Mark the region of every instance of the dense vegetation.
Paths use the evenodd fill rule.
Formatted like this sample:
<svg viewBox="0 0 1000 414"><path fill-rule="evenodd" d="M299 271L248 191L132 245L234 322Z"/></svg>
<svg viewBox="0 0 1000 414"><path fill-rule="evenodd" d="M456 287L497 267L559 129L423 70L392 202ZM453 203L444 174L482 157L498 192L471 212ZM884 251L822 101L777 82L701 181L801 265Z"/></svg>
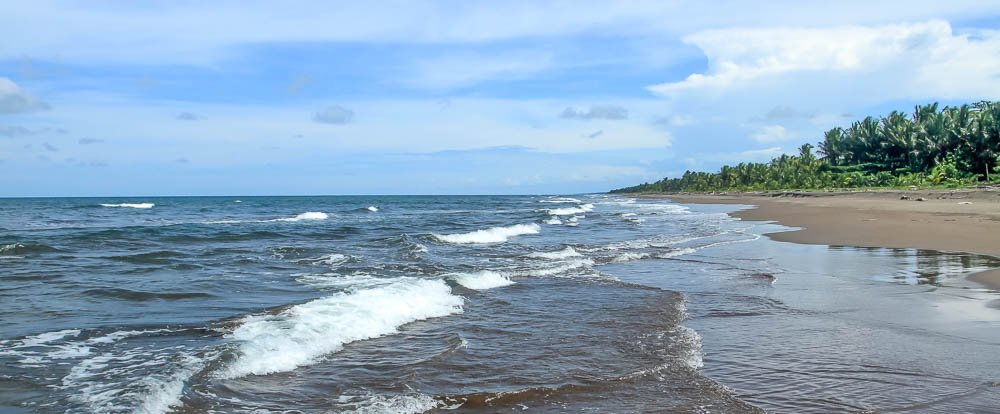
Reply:
<svg viewBox="0 0 1000 414"><path fill-rule="evenodd" d="M812 153L812 144L803 144L796 155L783 155L766 163L741 163L735 166L724 166L716 173L686 171L681 178L665 178L657 182L619 189L611 192L741 191L873 187L945 186L956 187L985 182L1000 182L1000 102L980 102L975 104L940 108L937 103L916 107L912 116L896 111L882 118L869 117L853 123L849 128L834 128L826 132L818 147L819 158Z"/></svg>

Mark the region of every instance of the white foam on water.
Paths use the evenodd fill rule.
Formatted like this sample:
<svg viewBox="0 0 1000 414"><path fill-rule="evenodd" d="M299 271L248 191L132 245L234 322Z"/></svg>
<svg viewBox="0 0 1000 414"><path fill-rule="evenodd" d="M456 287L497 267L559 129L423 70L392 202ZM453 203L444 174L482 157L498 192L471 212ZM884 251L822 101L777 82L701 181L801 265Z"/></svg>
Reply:
<svg viewBox="0 0 1000 414"><path fill-rule="evenodd" d="M457 273L449 274L448 277L464 287L476 290L483 290L512 285L514 282L506 275L499 272L487 270L479 270L481 271L466 273Z"/></svg>
<svg viewBox="0 0 1000 414"><path fill-rule="evenodd" d="M552 217L543 222L546 224L553 225L560 225L564 223L557 217Z"/></svg>
<svg viewBox="0 0 1000 414"><path fill-rule="evenodd" d="M545 259L556 260L560 260L569 258L574 257L581 257L582 255L578 252L571 246L568 246L561 250L550 252L536 252L528 254L528 257Z"/></svg>
<svg viewBox="0 0 1000 414"><path fill-rule="evenodd" d="M374 206L368 206L366 209L371 212L377 212L379 211L378 207Z"/></svg>
<svg viewBox="0 0 1000 414"><path fill-rule="evenodd" d="M8 244L0 246L0 255L4 254L8 252L12 252L19 248L23 248L24 246L23 244L17 243L11 243L13 244Z"/></svg>
<svg viewBox="0 0 1000 414"><path fill-rule="evenodd" d="M611 261L618 263L631 261L645 259L651 256L647 253L643 253L625 252L627 253L622 253L614 257Z"/></svg>
<svg viewBox="0 0 1000 414"><path fill-rule="evenodd" d="M145 390L144 394L138 398L141 402L134 412L145 414L158 414L170 412L172 408L182 406L183 387L191 377L204 367L205 361L192 356L187 356L181 366L165 378L144 377L140 382L140 386Z"/></svg>
<svg viewBox="0 0 1000 414"><path fill-rule="evenodd" d="M243 223L243 221L239 220L233 220L229 219L231 220L223 220L209 221L203 223L205 224L236 224Z"/></svg>
<svg viewBox="0 0 1000 414"><path fill-rule="evenodd" d="M358 408L341 412L355 414L413 414L422 413L437 408L441 408L448 409L441 402L428 395L422 394L409 394L411 395L391 396L386 396L374 395L366 397L362 400L353 404L359 406ZM341 397L345 402L349 397Z"/></svg>
<svg viewBox="0 0 1000 414"><path fill-rule="evenodd" d="M693 369L701 369L703 365L702 339L698 333L693 329L683 325L679 325L670 332L674 334L687 345L682 353L679 357L683 360L686 365Z"/></svg>
<svg viewBox="0 0 1000 414"><path fill-rule="evenodd" d="M514 273L517 276L532 277L540 277L556 275L583 268L588 268L594 265L593 260L586 258L584 259L575 259L566 261L558 265L554 266L535 268L526 270L518 271Z"/></svg>
<svg viewBox="0 0 1000 414"><path fill-rule="evenodd" d="M539 202L544 203L582 203L582 201L578 199L574 198L566 197L554 197L554 198L539 200Z"/></svg>
<svg viewBox="0 0 1000 414"><path fill-rule="evenodd" d="M93 347L113 343L124 338L150 333L169 332L168 328L144 331L117 331L101 336L94 337L84 340L69 340L80 335L81 330L65 330L43 333L38 335L26 337L20 340L0 341L0 355L11 355L19 358L18 363L28 366L39 366L53 363L58 360L78 359L91 355Z"/></svg>
<svg viewBox="0 0 1000 414"><path fill-rule="evenodd" d="M28 336L20 340L20 346L29 347L42 345L68 337L76 337L82 332L77 329L70 329L68 330L62 330L50 332L47 332L32 336Z"/></svg>
<svg viewBox="0 0 1000 414"><path fill-rule="evenodd" d="M235 200L234 203L242 203L242 201L240 200Z"/></svg>
<svg viewBox="0 0 1000 414"><path fill-rule="evenodd" d="M324 220L330 217L328 214L323 212L305 212L298 215L294 217L269 220L267 221L293 222L297 222L305 220Z"/></svg>
<svg viewBox="0 0 1000 414"><path fill-rule="evenodd" d="M497 227L465 233L445 235L433 234L433 236L439 240L450 243L463 244L501 243L509 240L509 238L521 235L536 234L540 233L540 225L533 223L529 224L520 224L504 227Z"/></svg>
<svg viewBox="0 0 1000 414"><path fill-rule="evenodd" d="M353 259L353 257L348 255L341 254L335 253L330 253L332 254L325 255L318 258L306 259L313 264L324 264L332 267L336 267Z"/></svg>
<svg viewBox="0 0 1000 414"><path fill-rule="evenodd" d="M170 349L153 350L140 347L114 353L107 352L85 360L72 367L68 375L63 378L59 388L75 390L69 400L87 406L87 412L102 413L117 413L126 412L144 414L157 414L169 412L172 408L180 406L184 383L205 366L205 361L189 353L173 354Z"/></svg>
<svg viewBox="0 0 1000 414"><path fill-rule="evenodd" d="M550 209L546 210L549 215L556 216L575 215L584 213L589 212L593 210L594 206L593 204L583 204L576 207L569 207Z"/></svg>
<svg viewBox="0 0 1000 414"><path fill-rule="evenodd" d="M309 274L299 275L296 279L298 282L322 289L335 289L339 291L352 291L390 285L397 280L393 278L376 277L364 272L356 272L349 275L336 273L314 274Z"/></svg>
<svg viewBox="0 0 1000 414"><path fill-rule="evenodd" d="M341 350L346 343L397 333L399 327L410 322L462 312L463 298L452 294L445 281L410 278L398 278L395 282L387 285L348 293L341 293L294 306L278 314L249 316L227 337L239 342L236 358L216 375L222 378L234 378L288 371L316 362L320 357Z"/></svg>
<svg viewBox="0 0 1000 414"><path fill-rule="evenodd" d="M666 259L680 256L697 252L699 249L691 248L684 248L676 250L657 254L654 256L662 259Z"/></svg>
<svg viewBox="0 0 1000 414"><path fill-rule="evenodd" d="M148 209L152 208L156 205L153 203L130 203L108 204L103 203L99 205L103 207L123 208L127 208Z"/></svg>
<svg viewBox="0 0 1000 414"><path fill-rule="evenodd" d="M106 335L91 338L86 341L87 344L106 344L113 343L125 338L142 335L168 332L172 331L169 329L155 329L153 330L136 330L118 331L112 332Z"/></svg>

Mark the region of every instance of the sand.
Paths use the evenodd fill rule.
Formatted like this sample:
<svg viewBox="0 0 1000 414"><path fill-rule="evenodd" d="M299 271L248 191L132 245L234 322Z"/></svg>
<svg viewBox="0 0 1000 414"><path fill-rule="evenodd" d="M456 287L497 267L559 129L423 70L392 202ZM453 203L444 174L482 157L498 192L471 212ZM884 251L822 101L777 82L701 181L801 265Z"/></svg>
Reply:
<svg viewBox="0 0 1000 414"><path fill-rule="evenodd" d="M977 190L934 191L884 191L805 193L675 194L658 194L653 197L666 197L681 203L730 204L743 204L756 206L731 214L744 220L771 221L803 230L774 233L767 235L775 240L796 243L872 247L909 248L956 252L966 252L1000 257L1000 189L989 188ZM1000 291L1000 268L971 275L969 279Z"/></svg>

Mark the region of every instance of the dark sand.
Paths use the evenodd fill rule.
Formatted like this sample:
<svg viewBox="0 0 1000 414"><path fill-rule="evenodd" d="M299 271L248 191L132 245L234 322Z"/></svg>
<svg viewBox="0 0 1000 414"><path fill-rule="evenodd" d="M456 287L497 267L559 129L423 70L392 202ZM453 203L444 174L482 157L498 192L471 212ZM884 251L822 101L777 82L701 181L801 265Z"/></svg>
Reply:
<svg viewBox="0 0 1000 414"><path fill-rule="evenodd" d="M855 192L791 193L677 194L637 195L641 197L666 197L682 203L723 204L748 204L756 207L732 213L735 218L758 221L773 221L783 225L802 228L802 230L773 233L768 235L774 240L808 244L925 249L931 250L974 253L1000 257L1000 189L988 188L977 190L934 191L877 191ZM1000 268L971 275L969 279L1000 291Z"/></svg>

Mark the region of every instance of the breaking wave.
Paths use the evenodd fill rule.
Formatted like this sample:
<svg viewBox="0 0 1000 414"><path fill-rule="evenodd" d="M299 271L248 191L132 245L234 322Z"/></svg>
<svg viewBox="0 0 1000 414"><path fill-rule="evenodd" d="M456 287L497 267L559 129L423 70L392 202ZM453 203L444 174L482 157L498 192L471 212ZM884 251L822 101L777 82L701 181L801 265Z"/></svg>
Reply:
<svg viewBox="0 0 1000 414"><path fill-rule="evenodd" d="M530 253L527 257L546 259L554 260L558 260L565 259L573 257L579 257L583 256L572 247L568 246L561 250L550 252L538 252Z"/></svg>
<svg viewBox="0 0 1000 414"><path fill-rule="evenodd" d="M594 204L585 204L575 207L569 207L550 209L546 210L549 215L556 216L576 215L592 211L594 208Z"/></svg>
<svg viewBox="0 0 1000 414"><path fill-rule="evenodd" d="M306 212L296 215L295 217L274 219L268 221L292 222L296 222L306 220L324 220L330 217L328 214L323 212Z"/></svg>
<svg viewBox="0 0 1000 414"><path fill-rule="evenodd" d="M392 284L354 292L337 294L291 307L277 314L248 316L228 337L239 342L236 359L217 374L223 378L236 378L248 375L259 375L293 370L298 367L311 364L324 355L339 351L347 343L396 333L399 327L410 322L462 312L463 298L452 294L447 284L440 280L399 278Z"/></svg>
<svg viewBox="0 0 1000 414"><path fill-rule="evenodd" d="M530 234L538 234L541 227L537 224L531 224L520 224L504 227L495 227L483 230L477 230L472 232L446 235L433 234L434 237L441 241L449 243L462 244L500 243L508 241L511 237Z"/></svg>
<svg viewBox="0 0 1000 414"><path fill-rule="evenodd" d="M476 271L478 272L464 273L455 273L448 276L457 283L467 288L477 290L483 290L512 285L514 282L510 280L508 276L499 272L487 270Z"/></svg>
<svg viewBox="0 0 1000 414"><path fill-rule="evenodd" d="M148 209L152 208L156 205L153 203L125 203L111 204L103 203L99 205L103 207L120 208L127 208Z"/></svg>

